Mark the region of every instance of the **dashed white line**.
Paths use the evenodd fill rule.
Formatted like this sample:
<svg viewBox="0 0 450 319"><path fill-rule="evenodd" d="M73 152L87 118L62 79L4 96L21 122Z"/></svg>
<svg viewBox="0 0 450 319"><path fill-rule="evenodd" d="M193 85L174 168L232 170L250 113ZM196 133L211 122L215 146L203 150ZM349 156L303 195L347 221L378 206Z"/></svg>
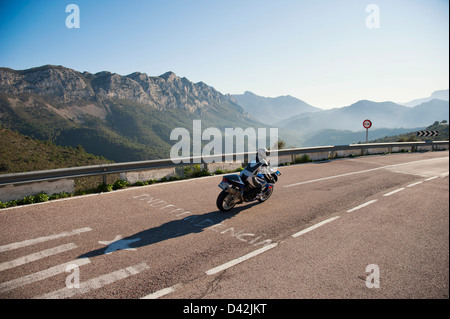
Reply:
<svg viewBox="0 0 450 319"><path fill-rule="evenodd" d="M348 213L358 210L371 204L376 202L377 200L378 199L374 199L355 207L349 210L347 210L347 214Z"/></svg>
<svg viewBox="0 0 450 319"><path fill-rule="evenodd" d="M70 250L78 247L72 243L63 245L38 252L22 257L16 259L11 261L0 263L0 271L2 271L22 265L31 262L50 256Z"/></svg>
<svg viewBox="0 0 450 319"><path fill-rule="evenodd" d="M390 196L394 194L404 190L406 188L401 188L397 189L393 191L387 193L383 195L385 197Z"/></svg>
<svg viewBox="0 0 450 319"><path fill-rule="evenodd" d="M292 237L296 237L300 236L317 228L325 224L335 220L338 218L339 218L339 216L335 216L335 217L330 218L312 226L296 233L292 235Z"/></svg>
<svg viewBox="0 0 450 319"><path fill-rule="evenodd" d="M70 236L79 234L85 232L93 230L87 226L86 228L82 228L53 235L40 237L39 238L31 239L20 242L13 243L1 246L0 247L0 252L2 252L16 249L32 245L39 243L56 239Z"/></svg>
<svg viewBox="0 0 450 319"><path fill-rule="evenodd" d="M277 246L277 243L272 243L274 244L267 245L259 249L240 257L223 264L217 267L211 269L207 271L206 272L207 275L212 275L221 271L229 268L244 261L256 256L260 254Z"/></svg>
<svg viewBox="0 0 450 319"><path fill-rule="evenodd" d="M141 298L139 299L157 299L161 297L171 293L175 291L177 288L181 286L181 284L176 284L174 286L162 289Z"/></svg>
<svg viewBox="0 0 450 319"><path fill-rule="evenodd" d="M419 181L419 182L414 183L407 186L408 187L412 187L420 184L424 182L423 181Z"/></svg>

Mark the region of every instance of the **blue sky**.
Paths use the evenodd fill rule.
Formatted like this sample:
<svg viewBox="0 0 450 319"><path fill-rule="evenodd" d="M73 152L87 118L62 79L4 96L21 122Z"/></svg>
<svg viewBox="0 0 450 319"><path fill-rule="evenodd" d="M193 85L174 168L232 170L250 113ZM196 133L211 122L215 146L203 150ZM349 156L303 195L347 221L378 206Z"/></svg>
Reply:
<svg viewBox="0 0 450 319"><path fill-rule="evenodd" d="M312 105L323 108L342 107L362 99L401 102L428 96L435 90L449 88L449 2L441 0L307 0L280 0L276 1L256 0L157 0L138 1L100 0L42 0L36 1L0 0L0 66L21 69L48 64L62 65L80 71L97 72L105 70L124 75L137 71L155 76L171 71L194 82L203 81L223 93L240 94L247 90L263 96L293 95ZM78 4L80 11L80 29L68 29L65 24L67 4ZM379 7L380 28L366 27L366 8L371 3Z"/></svg>

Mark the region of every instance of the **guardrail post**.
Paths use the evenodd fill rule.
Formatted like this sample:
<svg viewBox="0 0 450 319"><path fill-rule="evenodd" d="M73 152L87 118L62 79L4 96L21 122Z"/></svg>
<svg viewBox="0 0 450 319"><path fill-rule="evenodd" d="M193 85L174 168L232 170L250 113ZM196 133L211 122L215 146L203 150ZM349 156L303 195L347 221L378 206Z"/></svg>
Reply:
<svg viewBox="0 0 450 319"><path fill-rule="evenodd" d="M106 168L104 168L103 171L104 173L102 175L102 180L103 184L107 185L105 184L107 184L106 172Z"/></svg>

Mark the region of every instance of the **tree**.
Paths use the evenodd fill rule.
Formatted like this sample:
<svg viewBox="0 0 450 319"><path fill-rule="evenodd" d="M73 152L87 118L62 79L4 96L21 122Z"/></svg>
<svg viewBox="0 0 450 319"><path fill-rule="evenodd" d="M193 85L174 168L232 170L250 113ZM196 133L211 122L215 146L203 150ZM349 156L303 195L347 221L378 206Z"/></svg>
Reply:
<svg viewBox="0 0 450 319"><path fill-rule="evenodd" d="M286 146L286 144L284 140L280 139L279 139L277 143L278 149L281 150L279 149L284 149Z"/></svg>
<svg viewBox="0 0 450 319"><path fill-rule="evenodd" d="M76 151L80 153L81 153L85 152L84 148L80 145L77 145L75 148Z"/></svg>

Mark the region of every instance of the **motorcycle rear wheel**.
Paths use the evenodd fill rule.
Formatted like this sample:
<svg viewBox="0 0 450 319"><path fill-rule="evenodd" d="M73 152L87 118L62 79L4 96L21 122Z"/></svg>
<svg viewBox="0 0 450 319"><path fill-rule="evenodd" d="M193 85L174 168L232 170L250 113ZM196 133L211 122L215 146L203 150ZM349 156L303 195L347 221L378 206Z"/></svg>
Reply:
<svg viewBox="0 0 450 319"><path fill-rule="evenodd" d="M269 187L259 199L258 197L258 201L260 202L264 202L266 201L270 198L271 194L272 196L273 190L275 188L271 187L270 188Z"/></svg>
<svg viewBox="0 0 450 319"><path fill-rule="evenodd" d="M234 207L236 204L237 203L230 204L230 202L232 202L235 196L225 191L222 191L219 195L217 199L216 204L218 209L223 212L227 212L234 208Z"/></svg>

